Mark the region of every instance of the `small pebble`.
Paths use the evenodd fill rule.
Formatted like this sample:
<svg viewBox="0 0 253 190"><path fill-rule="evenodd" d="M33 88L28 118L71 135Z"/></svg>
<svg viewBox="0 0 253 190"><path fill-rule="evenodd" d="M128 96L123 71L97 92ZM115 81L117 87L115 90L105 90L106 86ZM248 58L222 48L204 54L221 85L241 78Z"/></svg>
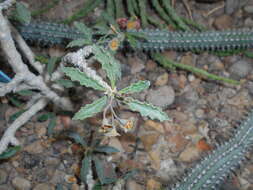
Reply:
<svg viewBox="0 0 253 190"><path fill-rule="evenodd" d="M46 183L43 183L36 185L34 189L32 190L54 190L55 188L50 185Z"/></svg>
<svg viewBox="0 0 253 190"><path fill-rule="evenodd" d="M244 11L250 14L253 13L253 5L247 5L244 7Z"/></svg>
<svg viewBox="0 0 253 190"><path fill-rule="evenodd" d="M139 184L138 184L133 180L129 179L131 180L128 180L126 186L126 190L142 190L145 188Z"/></svg>
<svg viewBox="0 0 253 190"><path fill-rule="evenodd" d="M229 68L231 69L229 69L231 73L236 79L240 79L245 77L249 74L252 69L252 65L248 63L248 62L244 60L241 60L236 62Z"/></svg>
<svg viewBox="0 0 253 190"><path fill-rule="evenodd" d="M24 150L28 152L29 153L34 154L38 154L43 152L43 150L44 150L40 140L38 140L34 142L25 147Z"/></svg>
<svg viewBox="0 0 253 190"><path fill-rule="evenodd" d="M19 177L15 177L12 181L12 183L13 187L17 190L29 190L31 189L31 185L30 181L27 180L23 178Z"/></svg>
<svg viewBox="0 0 253 190"><path fill-rule="evenodd" d="M9 186L11 185L4 184L6 185L0 185L0 190L14 190L13 187Z"/></svg>
<svg viewBox="0 0 253 190"><path fill-rule="evenodd" d="M231 14L236 10L239 8L240 1L238 0L226 0L225 7L225 13L227 14Z"/></svg>
<svg viewBox="0 0 253 190"><path fill-rule="evenodd" d="M195 113L196 117L199 119L203 118L204 116L204 110L202 109L197 109Z"/></svg>
<svg viewBox="0 0 253 190"><path fill-rule="evenodd" d="M1 169L0 170L0 184L2 184L6 183L8 175L5 170Z"/></svg>
<svg viewBox="0 0 253 190"><path fill-rule="evenodd" d="M197 147L195 146L191 146L189 147L188 147L182 152L181 153L179 156L179 159L184 162L191 162L197 159L198 158L200 153Z"/></svg>
<svg viewBox="0 0 253 190"><path fill-rule="evenodd" d="M231 17L228 15L223 15L215 19L214 24L215 27L219 30L226 29L230 29L232 25L233 20L232 17Z"/></svg>
<svg viewBox="0 0 253 190"><path fill-rule="evenodd" d="M147 181L146 189L149 190L160 190L161 188L161 183L156 180L152 178Z"/></svg>
<svg viewBox="0 0 253 190"><path fill-rule="evenodd" d="M174 89L170 86L163 86L156 89L151 89L148 91L147 98L146 97L147 101L148 102L156 106L158 106L164 108L165 108L173 103L175 98L175 94Z"/></svg>
<svg viewBox="0 0 253 190"><path fill-rule="evenodd" d="M155 83L156 86L163 86L167 84L169 76L167 72L157 77L157 79Z"/></svg>
<svg viewBox="0 0 253 190"><path fill-rule="evenodd" d="M131 67L131 74L135 74L142 71L145 67L145 66L142 60L136 57L131 57L133 58L129 58L128 62L130 63Z"/></svg>

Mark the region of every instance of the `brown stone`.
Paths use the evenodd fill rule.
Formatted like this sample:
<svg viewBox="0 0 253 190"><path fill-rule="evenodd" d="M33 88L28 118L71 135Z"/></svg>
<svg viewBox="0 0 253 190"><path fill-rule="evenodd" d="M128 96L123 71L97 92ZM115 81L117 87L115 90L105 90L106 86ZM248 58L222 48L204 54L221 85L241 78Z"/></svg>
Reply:
<svg viewBox="0 0 253 190"><path fill-rule="evenodd" d="M171 146L171 151L174 152L179 152L183 150L188 143L189 141L185 139L183 135L178 133L179 134L176 134L167 138L167 140Z"/></svg>
<svg viewBox="0 0 253 190"><path fill-rule="evenodd" d="M214 24L214 26L217 27L215 28L219 30L226 29L230 29L232 25L233 20L231 16L227 15L223 15L215 19Z"/></svg>
<svg viewBox="0 0 253 190"><path fill-rule="evenodd" d="M157 65L154 61L150 60L148 60L146 64L146 67L145 67L147 71L154 71L154 70L157 66Z"/></svg>
<svg viewBox="0 0 253 190"><path fill-rule="evenodd" d="M190 146L186 148L179 156L179 160L186 162L190 162L194 161L199 158L199 156L200 152L196 146Z"/></svg>
<svg viewBox="0 0 253 190"><path fill-rule="evenodd" d="M163 134L164 132L164 128L162 124L160 122L156 122L152 120L147 120L144 125L145 129L149 130L156 131Z"/></svg>
<svg viewBox="0 0 253 190"><path fill-rule="evenodd" d="M163 74L158 76L155 82L155 85L158 86L163 86L167 84L169 76L167 72L166 72Z"/></svg>
<svg viewBox="0 0 253 190"><path fill-rule="evenodd" d="M148 154L151 160L151 164L154 169L159 170L160 169L160 165L161 161L159 152L155 151L149 151Z"/></svg>
<svg viewBox="0 0 253 190"><path fill-rule="evenodd" d="M153 145L157 142L158 138L160 135L156 133L151 133L153 134L147 134L140 137L141 140L143 144L146 151L150 151L151 150Z"/></svg>
<svg viewBox="0 0 253 190"><path fill-rule="evenodd" d="M148 179L147 184L146 186L147 190L160 190L161 188L161 183L160 183L154 179Z"/></svg>
<svg viewBox="0 0 253 190"><path fill-rule="evenodd" d="M43 147L41 143L41 141L37 140L39 141L36 141L30 144L24 148L24 150L30 153L34 154L38 154L43 152Z"/></svg>

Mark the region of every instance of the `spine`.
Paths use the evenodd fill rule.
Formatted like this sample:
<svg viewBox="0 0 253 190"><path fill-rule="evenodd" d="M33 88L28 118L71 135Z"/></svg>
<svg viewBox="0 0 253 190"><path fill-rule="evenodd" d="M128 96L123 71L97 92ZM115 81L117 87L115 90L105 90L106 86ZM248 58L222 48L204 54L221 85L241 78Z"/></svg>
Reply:
<svg viewBox="0 0 253 190"><path fill-rule="evenodd" d="M217 190L219 186L232 171L239 167L242 162L246 159L245 156L249 151L253 143L253 112L252 110L248 117L241 125L239 129L235 134L233 138L232 138L227 142L223 144L213 151L191 170L185 178L181 182L177 184L172 188L168 188L168 190Z"/></svg>
<svg viewBox="0 0 253 190"><path fill-rule="evenodd" d="M137 48L141 50L152 51L162 51L166 49L181 51L191 51L206 50L210 51L217 50L246 49L247 48L253 47L253 30L248 29L244 29L221 31L217 31L195 32L172 32L165 30L152 30L147 29L143 30L133 30L128 32L137 35L141 33L145 36L145 39L138 41Z"/></svg>

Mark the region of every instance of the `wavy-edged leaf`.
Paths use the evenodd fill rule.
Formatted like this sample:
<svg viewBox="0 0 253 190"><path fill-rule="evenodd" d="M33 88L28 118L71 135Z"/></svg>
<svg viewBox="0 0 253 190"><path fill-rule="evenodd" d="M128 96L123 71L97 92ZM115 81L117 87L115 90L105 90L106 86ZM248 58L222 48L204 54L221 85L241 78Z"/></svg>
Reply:
<svg viewBox="0 0 253 190"><path fill-rule="evenodd" d="M88 104L84 106L74 115L73 119L76 120L82 120L92 116L102 111L102 110L105 106L107 102L107 96L103 96L103 97L97 100L90 104Z"/></svg>
<svg viewBox="0 0 253 190"><path fill-rule="evenodd" d="M58 57L51 57L48 62L47 67L47 71L49 74L50 76L52 74L55 68L56 64L58 60Z"/></svg>
<svg viewBox="0 0 253 190"><path fill-rule="evenodd" d="M31 13L27 7L22 3L18 2L16 2L16 10L15 14L16 18L20 23L25 24L29 24L31 20Z"/></svg>
<svg viewBox="0 0 253 190"><path fill-rule="evenodd" d="M79 31L80 32L84 34L84 38L90 41L91 43L92 37L92 30L85 25L84 23L78 22L74 22L74 25Z"/></svg>
<svg viewBox="0 0 253 190"><path fill-rule="evenodd" d="M12 122L14 121L25 112L27 111L27 109L23 109L13 114L9 117L9 121Z"/></svg>
<svg viewBox="0 0 253 190"><path fill-rule="evenodd" d="M75 86L74 82L70 81L72 80L64 79L60 79L56 81L56 83L66 88L71 88Z"/></svg>
<svg viewBox="0 0 253 190"><path fill-rule="evenodd" d="M47 132L48 136L52 136L52 135L54 131L54 129L56 125L56 119L57 119L55 115L54 113L50 119L47 129Z"/></svg>
<svg viewBox="0 0 253 190"><path fill-rule="evenodd" d="M44 122L51 118L55 116L55 114L51 112L47 112L49 113L44 113L40 115L37 117L37 121L42 122Z"/></svg>
<svg viewBox="0 0 253 190"><path fill-rule="evenodd" d="M116 59L111 55L110 51L106 50L102 47L96 46L94 44L93 48L93 51L95 59L99 61L101 63L102 67L106 72L109 79L111 83L111 85L114 89L117 79L121 78L121 72L120 65Z"/></svg>
<svg viewBox="0 0 253 190"><path fill-rule="evenodd" d="M152 119L158 119L160 121L170 120L170 119L166 113L161 110L162 109L151 104L145 102L141 102L135 99L129 98L128 98L126 102L126 103L132 111L136 111L140 113L143 116L147 116Z"/></svg>
<svg viewBox="0 0 253 190"><path fill-rule="evenodd" d="M101 186L100 182L97 182L93 188L91 189L94 190L102 190L102 184Z"/></svg>
<svg viewBox="0 0 253 190"><path fill-rule="evenodd" d="M120 152L119 150L113 147L109 146L100 146L96 148L95 147L95 151L104 153L109 154Z"/></svg>
<svg viewBox="0 0 253 190"><path fill-rule="evenodd" d="M91 155L87 155L83 158L82 163L80 174L80 178L85 184L87 179L87 174L88 176L90 169L91 171Z"/></svg>
<svg viewBox="0 0 253 190"><path fill-rule="evenodd" d="M21 147L19 146L14 146L16 147L11 147L9 148L1 154L0 155L0 160L5 159L7 159L13 156L19 151L20 151Z"/></svg>
<svg viewBox="0 0 253 190"><path fill-rule="evenodd" d="M67 48L76 47L81 47L85 45L90 45L92 42L90 40L84 39L76 39L78 40L74 40L70 42L67 46Z"/></svg>
<svg viewBox="0 0 253 190"><path fill-rule="evenodd" d="M131 84L129 84L131 85L125 88L120 90L119 93L121 94L125 94L136 93L142 91L146 89L150 86L150 81L138 81L138 82Z"/></svg>
<svg viewBox="0 0 253 190"><path fill-rule="evenodd" d="M19 94L21 96L31 96L35 93L31 90L22 90L15 93Z"/></svg>
<svg viewBox="0 0 253 190"><path fill-rule="evenodd" d="M19 108L22 108L24 105L21 101L14 96L12 97L9 98L9 99L13 105Z"/></svg>
<svg viewBox="0 0 253 190"><path fill-rule="evenodd" d="M95 80L87 76L86 73L83 72L76 68L70 67L65 67L62 69L65 74L69 77L70 77L72 81L77 81L82 85L87 86L85 87L90 87L96 90L106 91L106 89Z"/></svg>
<svg viewBox="0 0 253 190"><path fill-rule="evenodd" d="M76 143L81 144L83 146L87 146L87 144L83 138L77 133L71 131L67 131L69 132L66 132L66 136L74 140L75 142Z"/></svg>

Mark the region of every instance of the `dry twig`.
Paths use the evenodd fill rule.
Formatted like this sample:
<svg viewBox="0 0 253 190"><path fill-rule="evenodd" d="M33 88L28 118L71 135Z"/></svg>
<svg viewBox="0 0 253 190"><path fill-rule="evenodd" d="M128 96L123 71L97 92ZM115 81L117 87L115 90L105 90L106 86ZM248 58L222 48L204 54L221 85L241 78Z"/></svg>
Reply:
<svg viewBox="0 0 253 190"><path fill-rule="evenodd" d="M31 66L40 74L36 75L30 71L27 65L23 61L20 54L17 50L13 39L11 33L8 21L3 15L2 10L7 8L12 5L15 1L8 0L0 4L0 46L7 61L7 62L15 73L15 77L7 84L0 84L0 97L5 95L10 92L14 92L18 90L25 89L35 89L39 91L28 103L26 107L28 110L26 111L13 122L6 130L0 141L0 154L5 151L9 144L18 145L19 143L15 136L16 131L23 125L33 116L39 111L45 107L50 100L56 105L66 110L73 110L72 104L68 98L60 96L49 87L48 87L43 78L41 74L43 73L43 66L39 62L35 62L34 55L33 53L18 33L14 29L14 37L20 49L28 61ZM61 75L58 70L51 75L57 80Z"/></svg>

